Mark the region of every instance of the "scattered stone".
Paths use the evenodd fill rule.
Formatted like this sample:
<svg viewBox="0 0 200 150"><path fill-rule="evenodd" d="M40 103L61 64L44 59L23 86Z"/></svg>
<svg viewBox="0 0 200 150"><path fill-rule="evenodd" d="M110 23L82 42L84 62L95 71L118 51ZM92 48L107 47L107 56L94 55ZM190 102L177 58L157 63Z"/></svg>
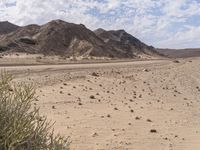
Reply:
<svg viewBox="0 0 200 150"><path fill-rule="evenodd" d="M99 136L97 135L99 134L95 133L91 136L94 137Z"/></svg>
<svg viewBox="0 0 200 150"><path fill-rule="evenodd" d="M147 118L147 122L152 122L152 120L148 119Z"/></svg>
<svg viewBox="0 0 200 150"><path fill-rule="evenodd" d="M99 77L99 74L95 72L94 73L93 71L92 76Z"/></svg>
<svg viewBox="0 0 200 150"><path fill-rule="evenodd" d="M91 94L90 99L95 99L95 97L96 96L92 95Z"/></svg>
<svg viewBox="0 0 200 150"><path fill-rule="evenodd" d="M13 92L13 89L11 88L8 89L10 90L8 91Z"/></svg>
<svg viewBox="0 0 200 150"><path fill-rule="evenodd" d="M180 61L176 60L172 61L175 63L180 63Z"/></svg>
<svg viewBox="0 0 200 150"><path fill-rule="evenodd" d="M118 110L119 109L115 107L114 110Z"/></svg>
<svg viewBox="0 0 200 150"><path fill-rule="evenodd" d="M111 116L112 115L108 114L107 117L110 118Z"/></svg>
<svg viewBox="0 0 200 150"><path fill-rule="evenodd" d="M60 91L60 94L63 94L63 91Z"/></svg>
<svg viewBox="0 0 200 150"><path fill-rule="evenodd" d="M178 138L178 135L173 136L176 138Z"/></svg>
<svg viewBox="0 0 200 150"><path fill-rule="evenodd" d="M81 105L79 106L83 105L80 101L78 104L79 105Z"/></svg>
<svg viewBox="0 0 200 150"><path fill-rule="evenodd" d="M56 109L54 105L53 104L52 109Z"/></svg>
<svg viewBox="0 0 200 150"><path fill-rule="evenodd" d="M156 129L152 129L151 128L150 133L157 133L157 130Z"/></svg>
<svg viewBox="0 0 200 150"><path fill-rule="evenodd" d="M138 117L135 117L136 120L140 120L142 118Z"/></svg>
<svg viewBox="0 0 200 150"><path fill-rule="evenodd" d="M149 72L151 70L147 69L142 70L145 72Z"/></svg>
<svg viewBox="0 0 200 150"><path fill-rule="evenodd" d="M168 140L167 136L166 138L165 136L164 140Z"/></svg>

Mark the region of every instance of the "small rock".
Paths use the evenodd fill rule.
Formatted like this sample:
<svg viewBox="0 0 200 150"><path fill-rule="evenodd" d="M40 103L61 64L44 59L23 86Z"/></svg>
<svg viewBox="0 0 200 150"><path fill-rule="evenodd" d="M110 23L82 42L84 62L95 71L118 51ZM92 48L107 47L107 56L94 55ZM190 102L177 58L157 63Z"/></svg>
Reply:
<svg viewBox="0 0 200 150"><path fill-rule="evenodd" d="M152 122L152 120L148 119L147 118L147 122Z"/></svg>
<svg viewBox="0 0 200 150"><path fill-rule="evenodd" d="M99 134L95 133L91 136L94 137L99 136L97 135Z"/></svg>
<svg viewBox="0 0 200 150"><path fill-rule="evenodd" d="M180 61L176 60L172 61L175 63L180 63Z"/></svg>
<svg viewBox="0 0 200 150"><path fill-rule="evenodd" d="M155 129L151 129L150 132L153 133L157 133L157 130Z"/></svg>
<svg viewBox="0 0 200 150"><path fill-rule="evenodd" d="M136 120L140 120L142 118L138 117L135 117Z"/></svg>
<svg viewBox="0 0 200 150"><path fill-rule="evenodd" d="M110 118L111 116L112 115L108 114L107 117Z"/></svg>
<svg viewBox="0 0 200 150"><path fill-rule="evenodd" d="M147 69L142 70L145 72L149 72L151 70Z"/></svg>
<svg viewBox="0 0 200 150"><path fill-rule="evenodd" d="M99 77L99 74L95 72L94 73L93 71L92 76Z"/></svg>
<svg viewBox="0 0 200 150"><path fill-rule="evenodd" d="M118 110L119 109L115 107L114 110Z"/></svg>
<svg viewBox="0 0 200 150"><path fill-rule="evenodd" d="M78 104L79 105L81 105L79 106L83 105L80 101Z"/></svg>
<svg viewBox="0 0 200 150"><path fill-rule="evenodd" d="M91 94L90 99L95 99L95 97L96 96L92 95Z"/></svg>
<svg viewBox="0 0 200 150"><path fill-rule="evenodd" d="M60 94L63 94L63 91L60 91Z"/></svg>

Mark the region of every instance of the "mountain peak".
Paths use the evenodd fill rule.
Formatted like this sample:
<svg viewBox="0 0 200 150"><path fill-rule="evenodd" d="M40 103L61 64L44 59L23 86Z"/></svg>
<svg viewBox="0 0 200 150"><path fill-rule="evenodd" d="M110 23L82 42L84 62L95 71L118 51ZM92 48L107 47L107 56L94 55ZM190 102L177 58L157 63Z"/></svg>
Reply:
<svg viewBox="0 0 200 150"><path fill-rule="evenodd" d="M115 30L116 32L127 33L124 29L118 29L120 30Z"/></svg>
<svg viewBox="0 0 200 150"><path fill-rule="evenodd" d="M11 22L5 21L0 21L0 24L5 23L9 23Z"/></svg>
<svg viewBox="0 0 200 150"><path fill-rule="evenodd" d="M63 23L68 23L60 19L55 19L57 20L53 20L48 23L58 23L56 24Z"/></svg>
<svg viewBox="0 0 200 150"><path fill-rule="evenodd" d="M100 34L104 32L106 32L106 30L102 28L99 28L93 31L97 34Z"/></svg>
<svg viewBox="0 0 200 150"><path fill-rule="evenodd" d="M12 32L18 29L20 27L18 26L13 24L7 21L1 21L0 24L0 35L3 34L7 34Z"/></svg>

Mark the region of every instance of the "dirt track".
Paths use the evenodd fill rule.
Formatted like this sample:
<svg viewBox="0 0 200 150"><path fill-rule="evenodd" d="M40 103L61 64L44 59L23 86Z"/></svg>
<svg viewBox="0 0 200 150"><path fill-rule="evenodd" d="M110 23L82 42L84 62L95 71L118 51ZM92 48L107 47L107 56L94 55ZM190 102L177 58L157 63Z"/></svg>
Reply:
<svg viewBox="0 0 200 150"><path fill-rule="evenodd" d="M56 121L55 128L56 132L66 136L70 135L72 142L71 148L75 150L156 150L200 150L200 87L200 58L190 59L180 60L180 63L175 63L169 60L150 61L117 63L89 64L57 65L4 67L15 75L15 81L23 81L36 83L38 88L37 93L39 101L35 103L41 108L41 113L48 116L50 120ZM155 133L151 133L152 128Z"/></svg>
<svg viewBox="0 0 200 150"><path fill-rule="evenodd" d="M130 61L105 63L94 63L76 64L62 64L56 65L58 64L54 64L46 65L48 64L42 65L35 65L37 64L31 65L15 65L17 66L11 65L6 65L0 66L0 70L6 70L16 75L17 74L23 75L27 73L27 74L36 73L46 73L55 72L53 73L65 71L68 72L73 72L86 70L101 69L109 69L113 67L115 68L117 67L122 68L127 66L131 66L134 65L134 67L147 66L147 67L153 65L163 65L168 63L170 61L166 60L154 60L152 61L148 60L146 61L136 61L130 62Z"/></svg>

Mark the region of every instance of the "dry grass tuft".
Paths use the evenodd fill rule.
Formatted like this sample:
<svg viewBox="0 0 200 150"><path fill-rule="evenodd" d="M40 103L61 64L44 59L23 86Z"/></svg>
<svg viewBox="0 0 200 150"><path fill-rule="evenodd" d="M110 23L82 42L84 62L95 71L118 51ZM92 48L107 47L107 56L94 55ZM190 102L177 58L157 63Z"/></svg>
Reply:
<svg viewBox="0 0 200 150"><path fill-rule="evenodd" d="M47 121L46 117L41 117L39 114L39 109L32 107L32 103L36 100L35 94L35 90L33 85L28 85L23 83L11 85L12 76L5 72L0 75L0 131L0 149L3 150L69 150L69 142L68 138L64 138L60 136L56 136L53 134L52 125L51 123Z"/></svg>

